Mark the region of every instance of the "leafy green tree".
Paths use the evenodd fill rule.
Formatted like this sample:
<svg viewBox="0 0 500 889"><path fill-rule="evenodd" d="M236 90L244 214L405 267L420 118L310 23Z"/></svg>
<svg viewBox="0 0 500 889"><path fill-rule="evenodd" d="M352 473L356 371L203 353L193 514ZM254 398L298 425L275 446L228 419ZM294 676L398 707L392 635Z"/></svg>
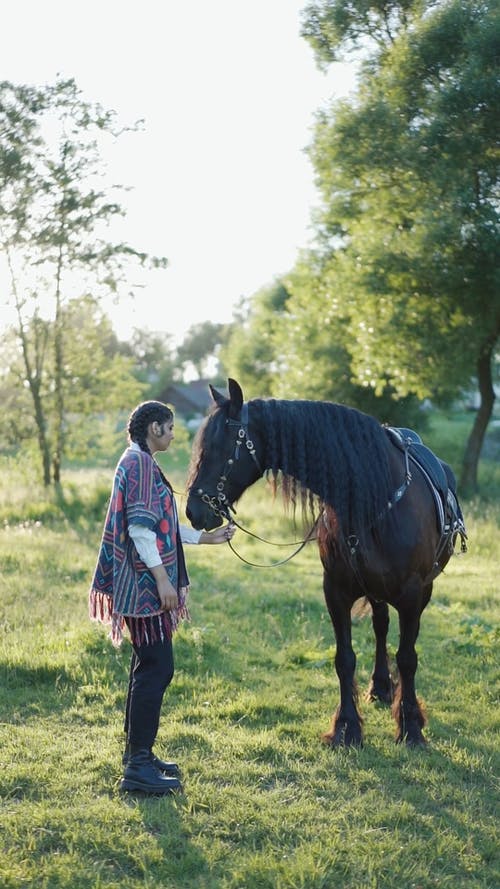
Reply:
<svg viewBox="0 0 500 889"><path fill-rule="evenodd" d="M246 392L256 397L267 396L287 398L321 399L344 402L379 417L380 421L407 426L417 420L421 429L427 418L421 412L419 399L412 395L398 398L388 384L382 392L376 393L368 386L355 383L351 368L352 360L346 344L349 332L346 318L342 319L339 305L331 302L325 290L326 271L318 257L313 254L304 256L291 273L242 302L236 312L230 335L221 355L230 375L239 378Z"/></svg>
<svg viewBox="0 0 500 889"><path fill-rule="evenodd" d="M220 349L226 335L226 325L206 320L192 325L187 332L182 342L178 347L175 362L181 373L193 367L200 380L205 376L214 376L213 363L217 364Z"/></svg>
<svg viewBox="0 0 500 889"><path fill-rule="evenodd" d="M380 393L389 385L397 396L413 394L446 400L465 389L474 375L478 382L481 402L464 455L461 484L464 491L477 488L477 467L483 439L494 405L493 364L500 331L498 188L498 49L500 42L500 18L498 6L475 1L381 3L325 0L307 6L303 31L323 65L355 51L364 51L357 98L339 103L319 115L311 152L324 207L318 222L318 252L326 258L323 291L342 304L341 323L349 329L345 343L350 352L355 381Z"/></svg>
<svg viewBox="0 0 500 889"><path fill-rule="evenodd" d="M366 0L351 0L347 3L342 0L314 0L306 6L302 15L303 19L302 34L314 48L318 62L323 66L342 59L350 53L357 50L363 52L375 46L374 59L385 54L387 47L392 45L400 33L412 25L413 21L426 11L437 5L438 0L419 2L419 0ZM369 54L368 67L372 62L372 53Z"/></svg>
<svg viewBox="0 0 500 889"><path fill-rule="evenodd" d="M336 290L331 289L333 271L330 266L336 262L336 254L322 262L319 257L306 255L285 280L289 294L288 309L280 325L279 341L284 349L274 387L275 394L281 397L323 399L349 404L376 417L381 421L393 425L418 425L421 430L427 425L427 416L422 412L420 399L413 394L397 395L387 378L381 377L381 384L377 390L366 380L358 382L353 372L353 361L350 352L350 320L349 309Z"/></svg>
<svg viewBox="0 0 500 889"><path fill-rule="evenodd" d="M134 361L122 355L114 343L115 336L110 323L93 297L69 300L63 308L61 321L67 337L62 374L62 396L65 406L63 438L65 456L69 458L89 459L89 455L100 456L115 447L113 425L118 414L143 397L146 388L134 377ZM0 448L21 448L36 436L38 427L36 418L29 408L33 390L26 386L26 365L23 349L27 348L29 355L39 353L41 341L45 350L45 357L33 370L33 381L43 410L44 436L50 454L54 432L59 424L58 407L54 392L54 341L56 326L54 321L44 321L42 326L36 316L24 328L25 345L19 348L18 334L13 328L5 332L0 343L0 398L4 407L4 422L0 436Z"/></svg>
<svg viewBox="0 0 500 889"><path fill-rule="evenodd" d="M164 332L152 332L147 330L135 329L130 339L119 344L120 351L131 358L134 363L134 373L137 379L146 386L149 398L157 398L175 379L180 377L180 372L176 358L176 353L171 335Z"/></svg>
<svg viewBox="0 0 500 889"><path fill-rule="evenodd" d="M90 292L96 300L107 294L122 295L131 261L158 267L165 266L165 259L150 258L126 244L109 242L107 229L114 218L123 215L123 208L116 200L113 187L102 187L103 168L101 149L105 140L114 140L120 134L114 113L85 101L73 80L58 79L54 85L37 88L0 83L0 246L10 281L10 298L16 318L15 328L24 370L24 382L31 396L45 483L59 483L67 436L67 390L65 374L73 329L66 326L71 314L64 310L71 300ZM50 404L42 381L49 365L51 370ZM98 385L95 373L88 380L89 385Z"/></svg>
<svg viewBox="0 0 500 889"><path fill-rule="evenodd" d="M253 392L255 396L276 395L285 343L282 338L282 326L288 300L290 295L283 281L277 279L275 283L258 291L250 300L242 300L236 311L227 340L221 350L221 357L229 375L239 380L247 393Z"/></svg>

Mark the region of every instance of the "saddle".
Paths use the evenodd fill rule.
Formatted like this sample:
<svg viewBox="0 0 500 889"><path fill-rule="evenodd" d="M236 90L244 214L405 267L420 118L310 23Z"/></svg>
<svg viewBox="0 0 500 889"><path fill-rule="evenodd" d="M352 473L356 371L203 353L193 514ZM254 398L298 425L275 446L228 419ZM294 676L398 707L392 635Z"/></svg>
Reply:
<svg viewBox="0 0 500 889"><path fill-rule="evenodd" d="M385 429L392 444L396 446L410 461L417 465L424 477L432 493L436 509L437 522L441 537L437 549L435 564L437 569L440 556L448 549L449 553L453 553L457 536L461 537L461 553L467 552L467 536L463 516L456 492L457 486L455 475L450 466L435 455L428 447L424 445L421 438L413 429L386 426Z"/></svg>

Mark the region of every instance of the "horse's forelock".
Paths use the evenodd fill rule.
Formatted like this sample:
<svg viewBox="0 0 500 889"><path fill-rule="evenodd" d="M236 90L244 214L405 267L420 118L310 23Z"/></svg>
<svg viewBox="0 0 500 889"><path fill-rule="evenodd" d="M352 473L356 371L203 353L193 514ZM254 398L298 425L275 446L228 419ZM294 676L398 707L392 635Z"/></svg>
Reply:
<svg viewBox="0 0 500 889"><path fill-rule="evenodd" d="M191 454L190 465L188 470L187 487L191 487L198 473L209 446L213 445L214 439L218 440L221 436L227 414L227 410L225 406L221 407L214 403L211 407L209 412L200 425L194 439Z"/></svg>

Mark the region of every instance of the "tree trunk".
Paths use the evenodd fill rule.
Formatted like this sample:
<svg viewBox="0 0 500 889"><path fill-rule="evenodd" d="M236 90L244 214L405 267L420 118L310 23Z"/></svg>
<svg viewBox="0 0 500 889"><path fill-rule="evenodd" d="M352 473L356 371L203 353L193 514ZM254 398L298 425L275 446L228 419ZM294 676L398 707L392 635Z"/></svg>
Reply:
<svg viewBox="0 0 500 889"><path fill-rule="evenodd" d="M54 450L52 460L53 481L57 486L61 480L61 464L64 447L64 415L63 378L63 358L62 335L60 327L60 318L56 318L55 327L54 365L55 407Z"/></svg>
<svg viewBox="0 0 500 889"><path fill-rule="evenodd" d="M11 253L8 245L3 245L11 278L11 284L18 320L18 327L17 334L20 340L26 378L33 401L38 443L42 462L43 478L44 486L48 487L51 483L51 468L50 447L46 432L46 419L41 394L41 383L45 342L39 340L37 328L35 326L34 355L34 361L31 360L29 343L22 317L23 301L19 294Z"/></svg>
<svg viewBox="0 0 500 889"><path fill-rule="evenodd" d="M31 388L35 412L35 420L37 428L37 434L40 454L42 459L43 479L44 486L47 487L51 484L51 467L50 450L45 431L45 421L41 399L38 392L37 387L32 385Z"/></svg>
<svg viewBox="0 0 500 889"><path fill-rule="evenodd" d="M52 459L53 479L56 486L60 485L61 479L61 464L64 451L64 412L63 377L64 369L63 350L63 325L61 299L61 281L63 265L63 250L60 244L58 254L56 276L56 288L55 292L56 306L54 329L54 374L55 408L54 450ZM64 235L65 216L63 211L61 222L61 243Z"/></svg>
<svg viewBox="0 0 500 889"><path fill-rule="evenodd" d="M478 382L480 397L480 405L470 434L467 443L463 460L460 484L461 494L468 496L477 492L478 488L478 463L487 427L492 414L495 397L492 379L492 359L494 342L488 342L482 349L477 365Z"/></svg>

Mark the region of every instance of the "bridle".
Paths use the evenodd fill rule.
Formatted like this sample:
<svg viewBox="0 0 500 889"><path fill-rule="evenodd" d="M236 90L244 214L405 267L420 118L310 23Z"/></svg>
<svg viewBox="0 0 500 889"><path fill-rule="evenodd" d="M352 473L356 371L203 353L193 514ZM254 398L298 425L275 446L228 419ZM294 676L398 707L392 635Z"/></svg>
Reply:
<svg viewBox="0 0 500 889"><path fill-rule="evenodd" d="M259 475L263 476L264 472L256 453L254 444L248 434L249 413L248 402L242 404L240 419L227 418L226 425L230 427L237 427L236 437L232 454L225 463L216 486L216 494L211 495L201 487L192 492L198 495L204 503L208 505L215 515L222 517L248 535L264 543L277 546L288 546L297 545L297 541L290 543L275 543L267 540L246 529L239 524L234 517L236 511L227 496L225 487L234 466L241 458L244 446L258 469ZM310 540L314 539L313 533L318 520L316 520L308 534L299 544L297 548L289 557L269 565L256 564L245 559L234 548L230 539L228 544L233 553L242 561L249 565L262 568L273 567L284 564L296 555Z"/></svg>
<svg viewBox="0 0 500 889"><path fill-rule="evenodd" d="M234 466L240 459L243 444L246 448L262 477L264 471L257 457L254 444L248 433L248 403L244 403L241 409L240 418L236 420L229 418L225 421L227 426L238 428L232 454L225 463L216 486L216 494L211 495L201 488L197 488L195 492L210 508L214 513L236 524L230 513L236 513L226 494L225 487Z"/></svg>

